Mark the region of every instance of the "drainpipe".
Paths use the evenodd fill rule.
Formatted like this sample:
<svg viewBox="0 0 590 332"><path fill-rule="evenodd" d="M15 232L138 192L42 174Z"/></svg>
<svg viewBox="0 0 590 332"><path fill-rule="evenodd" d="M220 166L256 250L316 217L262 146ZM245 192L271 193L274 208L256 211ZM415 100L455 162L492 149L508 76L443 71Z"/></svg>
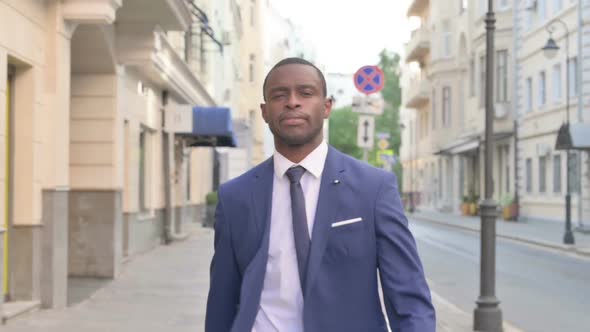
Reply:
<svg viewBox="0 0 590 332"><path fill-rule="evenodd" d="M519 131L518 122L518 95L519 91L518 78L518 59L517 54L519 38L518 19L518 3L514 3L512 8L513 14L513 44L512 61L513 79L512 81L514 94L512 96L512 108L514 132L514 152L513 165L514 169L513 173L514 195L514 201L518 209L519 205L518 169L518 148L519 140L518 135ZM520 209L519 208L516 217L516 221L518 221Z"/></svg>
<svg viewBox="0 0 590 332"><path fill-rule="evenodd" d="M163 156L165 204L165 210L163 223L162 236L165 245L171 244L171 227L174 217L174 213L172 201L172 175L171 171L172 167L172 157L171 153L174 141L174 134L171 130L171 128L166 128L168 124L164 123L164 129L162 133L162 138ZM163 118L165 119L166 108L168 93L165 89L162 93L162 105L164 114Z"/></svg>
<svg viewBox="0 0 590 332"><path fill-rule="evenodd" d="M584 55L583 34L584 24L583 11L584 9L583 0L578 0L577 6L578 22L578 26L577 35L578 39L577 52L577 70L578 74L576 80L576 88L578 95L578 122L583 123L583 111L584 105L583 90L582 83L583 85L584 61ZM583 185L579 185L578 202L578 215L579 227L584 229L583 222ZM585 173L582 171L584 166L582 163L583 160L582 151L577 154L578 173L583 184L582 176ZM568 66L567 70L569 70Z"/></svg>
<svg viewBox="0 0 590 332"><path fill-rule="evenodd" d="M583 0L578 0L577 9L578 16L578 38L577 65L578 70L577 81L576 88L577 86L578 100L578 121L581 122L583 121L583 96L582 89L584 68L583 64L584 56L583 51L584 47L583 42L583 30L584 26L583 9Z"/></svg>

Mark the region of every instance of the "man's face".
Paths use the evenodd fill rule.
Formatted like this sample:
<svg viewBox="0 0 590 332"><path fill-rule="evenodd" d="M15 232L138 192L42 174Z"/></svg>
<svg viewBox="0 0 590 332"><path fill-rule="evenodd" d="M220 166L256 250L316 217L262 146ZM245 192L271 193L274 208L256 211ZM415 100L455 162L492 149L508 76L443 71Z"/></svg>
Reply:
<svg viewBox="0 0 590 332"><path fill-rule="evenodd" d="M272 71L267 81L267 85L264 93L266 97L266 103L261 105L263 117L276 139L288 146L299 146L314 142L319 143L323 137L322 129L324 119L328 118L331 110L331 101L324 96L323 89L319 74L312 66L298 64L287 64L279 67Z"/></svg>

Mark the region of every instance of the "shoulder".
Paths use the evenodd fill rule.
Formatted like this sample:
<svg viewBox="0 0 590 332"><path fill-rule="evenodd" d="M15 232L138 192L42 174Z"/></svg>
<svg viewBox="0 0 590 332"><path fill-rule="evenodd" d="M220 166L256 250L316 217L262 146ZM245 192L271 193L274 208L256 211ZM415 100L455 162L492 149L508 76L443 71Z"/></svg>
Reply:
<svg viewBox="0 0 590 332"><path fill-rule="evenodd" d="M330 147L331 152L338 163L360 181L372 179L380 181L388 181L395 180L395 174L373 166L363 161L354 158L336 149L337 148Z"/></svg>
<svg viewBox="0 0 590 332"><path fill-rule="evenodd" d="M226 199L233 197L244 197L244 195L248 194L250 190L254 184L254 180L259 176L273 170L272 163L272 157L263 162L239 176L226 182L219 187L219 195Z"/></svg>

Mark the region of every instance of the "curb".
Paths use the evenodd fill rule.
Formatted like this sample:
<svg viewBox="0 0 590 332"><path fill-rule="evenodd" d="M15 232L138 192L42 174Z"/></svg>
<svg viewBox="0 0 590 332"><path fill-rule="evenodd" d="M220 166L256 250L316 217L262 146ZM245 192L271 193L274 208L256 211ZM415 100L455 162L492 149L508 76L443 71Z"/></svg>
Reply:
<svg viewBox="0 0 590 332"><path fill-rule="evenodd" d="M541 240L526 238L518 236L508 235L497 233L497 237L510 240L529 244L540 247L553 249L586 257L590 257L590 248L578 248L574 246L557 244ZM480 230L477 228L455 224L428 217L408 214L409 217L416 220L420 220L437 224L452 228L456 228L473 232L480 233Z"/></svg>

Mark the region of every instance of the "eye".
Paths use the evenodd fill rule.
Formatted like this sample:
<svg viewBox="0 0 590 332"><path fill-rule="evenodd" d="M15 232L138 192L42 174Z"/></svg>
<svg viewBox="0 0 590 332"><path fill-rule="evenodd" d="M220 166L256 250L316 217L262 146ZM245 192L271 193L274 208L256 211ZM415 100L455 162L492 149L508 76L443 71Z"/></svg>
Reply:
<svg viewBox="0 0 590 332"><path fill-rule="evenodd" d="M300 93L304 96L312 96L313 94L314 93L310 90L305 90Z"/></svg>
<svg viewBox="0 0 590 332"><path fill-rule="evenodd" d="M281 98L285 97L285 94L275 94L271 96L271 100L277 100Z"/></svg>

